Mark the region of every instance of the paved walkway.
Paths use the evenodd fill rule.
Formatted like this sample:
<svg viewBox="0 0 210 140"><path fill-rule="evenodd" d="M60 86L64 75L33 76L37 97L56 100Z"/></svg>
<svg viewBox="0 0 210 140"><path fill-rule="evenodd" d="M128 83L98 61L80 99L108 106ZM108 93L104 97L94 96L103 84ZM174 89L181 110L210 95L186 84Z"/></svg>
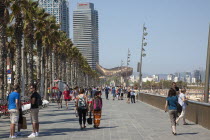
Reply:
<svg viewBox="0 0 210 140"><path fill-rule="evenodd" d="M56 104L52 104L47 108L40 111L40 137L35 139L46 140L169 140L167 139L176 140L210 140L210 131L198 125L190 123L190 125L184 126L180 124L177 129L178 136L173 136L171 132L170 123L168 114L158 109L146 104L139 101L135 104L129 104L125 103L125 100L121 101L115 100L117 101L107 100L104 99L104 105L102 118L101 125L101 129L95 129L88 124L86 130L79 130L78 118L76 118L73 109L73 103L71 102L69 110L61 109L57 109ZM8 139L9 133L9 119L0 119L0 139ZM30 124L29 115L26 115L28 124L28 130L23 130L24 136L17 139L27 139L27 137L31 132L32 129Z"/></svg>

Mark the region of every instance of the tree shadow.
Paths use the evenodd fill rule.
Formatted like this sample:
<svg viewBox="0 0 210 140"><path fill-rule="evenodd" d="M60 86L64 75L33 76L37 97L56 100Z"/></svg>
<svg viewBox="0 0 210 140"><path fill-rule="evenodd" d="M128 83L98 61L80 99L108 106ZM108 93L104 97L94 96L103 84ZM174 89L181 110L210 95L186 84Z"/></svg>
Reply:
<svg viewBox="0 0 210 140"><path fill-rule="evenodd" d="M51 124L56 123L67 122L65 123L69 122L78 121L78 118L73 118L69 119L63 119L55 121L40 121L40 124Z"/></svg>

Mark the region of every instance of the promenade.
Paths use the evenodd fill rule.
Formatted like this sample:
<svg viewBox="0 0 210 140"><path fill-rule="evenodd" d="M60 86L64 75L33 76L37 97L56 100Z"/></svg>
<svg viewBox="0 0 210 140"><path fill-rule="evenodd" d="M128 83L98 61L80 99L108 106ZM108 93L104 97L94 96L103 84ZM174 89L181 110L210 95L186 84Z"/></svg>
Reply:
<svg viewBox="0 0 210 140"><path fill-rule="evenodd" d="M173 136L171 132L170 123L168 113L166 113L161 110L139 101L134 104L127 104L125 100L121 101L122 100L105 100L103 97L104 104L100 129L94 129L93 126L87 125L87 128L84 130L80 130L78 120L75 116L73 108L73 102L70 103L69 110L65 110L65 106L63 109L57 109L57 105L55 103L51 103L48 108L42 109L40 112L40 136L34 139L45 140L169 140L210 140L210 131L200 126L190 122L189 121L190 125L182 125L182 122L180 120L180 124L177 128L178 136ZM9 119L4 119L0 118L0 139L8 139L9 135ZM27 136L31 133L32 129L30 122L29 114L27 114L28 129L22 131L24 135L17 139L28 139Z"/></svg>

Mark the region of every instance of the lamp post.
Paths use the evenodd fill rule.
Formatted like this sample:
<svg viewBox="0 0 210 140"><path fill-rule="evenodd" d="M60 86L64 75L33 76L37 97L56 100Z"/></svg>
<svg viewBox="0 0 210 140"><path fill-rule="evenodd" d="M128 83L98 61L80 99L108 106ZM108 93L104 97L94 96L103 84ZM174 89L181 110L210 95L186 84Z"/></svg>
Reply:
<svg viewBox="0 0 210 140"><path fill-rule="evenodd" d="M143 24L143 32L142 37L141 50L140 55L141 53L140 57L139 72L139 89L142 88L142 57L145 57L147 55L144 53L145 51L144 47L147 46L147 42L145 42L145 37L149 34L146 32L147 28L146 29L145 24Z"/></svg>
<svg viewBox="0 0 210 140"><path fill-rule="evenodd" d="M121 61L120 74L120 84L121 86L123 81L122 80L122 68L124 63L122 59Z"/></svg>
<svg viewBox="0 0 210 140"><path fill-rule="evenodd" d="M205 83L204 98L204 102L208 103L209 101L209 84L210 70L210 24L209 26L209 30L208 45L207 53L206 68Z"/></svg>
<svg viewBox="0 0 210 140"><path fill-rule="evenodd" d="M130 58L131 54L129 48L128 50L127 61L126 74L126 86L128 86L128 68L130 60Z"/></svg>

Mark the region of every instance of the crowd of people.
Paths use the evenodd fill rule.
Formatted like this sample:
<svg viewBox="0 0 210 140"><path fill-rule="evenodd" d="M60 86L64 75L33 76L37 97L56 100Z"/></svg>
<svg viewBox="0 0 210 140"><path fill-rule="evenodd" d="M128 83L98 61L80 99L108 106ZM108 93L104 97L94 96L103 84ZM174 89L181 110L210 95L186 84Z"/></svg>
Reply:
<svg viewBox="0 0 210 140"><path fill-rule="evenodd" d="M122 86L114 87L115 86L109 87L107 86L103 88L98 87L86 88L80 88L76 86L74 89L69 88L66 86L63 92L59 89L57 89L56 98L58 109L62 108L62 100L65 100L65 104L67 111L69 108L69 101L74 101L74 108L76 117L78 117L80 129L86 129L86 122L91 125L93 122L93 127L99 129L102 111L103 102L101 97L103 89L105 93L106 100L109 100L109 95L111 92L111 97L113 101L116 100L124 100L124 98L128 98L126 100L127 103L135 103L135 99L137 94L137 91L131 87L120 87ZM179 123L180 119L183 119L183 124L186 125L185 116L185 112L187 105L187 99L185 95L187 89L181 89L180 91L175 82L173 82L171 88L168 92L168 96L166 99L165 112L169 112L171 122L172 134L176 135L176 127ZM10 138L15 138L21 134L20 130L22 127L23 122L23 118L20 95L20 86L16 84L13 88L13 92L10 93L8 97L8 108L10 115ZM32 125L32 133L27 137L31 138L39 136L39 107L42 103L41 96L36 92L37 88L34 84L29 87L30 95L30 104L31 102L30 114ZM18 132L16 134L15 132L16 123L18 128ZM86 116L89 116L87 120ZM93 114L93 119L91 118Z"/></svg>

